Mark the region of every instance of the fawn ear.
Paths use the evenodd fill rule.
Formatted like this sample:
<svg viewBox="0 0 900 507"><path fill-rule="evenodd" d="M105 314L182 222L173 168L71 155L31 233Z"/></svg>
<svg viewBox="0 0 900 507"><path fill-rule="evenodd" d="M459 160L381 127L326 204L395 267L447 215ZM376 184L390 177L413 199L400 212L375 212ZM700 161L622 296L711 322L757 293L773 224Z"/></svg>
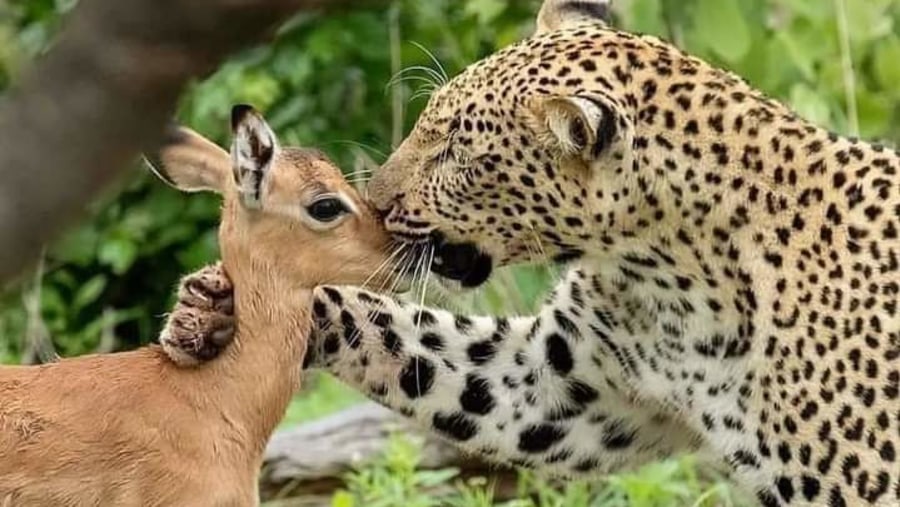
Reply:
<svg viewBox="0 0 900 507"><path fill-rule="evenodd" d="M274 133L263 118L253 107L246 105L235 105L232 110L232 119L233 143L231 149L231 153L233 168L233 174L243 205L251 209L258 209L262 206L263 189L272 168L279 149L277 139Z"/></svg>
<svg viewBox="0 0 900 507"><path fill-rule="evenodd" d="M536 34L538 35L559 30L582 23L597 23L605 26L610 24L610 11L612 0L545 0L538 15Z"/></svg>
<svg viewBox="0 0 900 507"><path fill-rule="evenodd" d="M219 193L223 192L227 183L231 165L228 152L189 128L173 124L167 127L162 144L156 153L143 157L151 171L164 181L185 192L211 191Z"/></svg>

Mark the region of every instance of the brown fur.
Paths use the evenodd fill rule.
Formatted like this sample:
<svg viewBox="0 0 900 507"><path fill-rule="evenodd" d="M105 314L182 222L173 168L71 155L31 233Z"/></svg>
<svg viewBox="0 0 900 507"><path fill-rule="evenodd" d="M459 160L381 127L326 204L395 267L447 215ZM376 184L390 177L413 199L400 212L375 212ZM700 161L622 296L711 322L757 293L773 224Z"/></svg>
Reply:
<svg viewBox="0 0 900 507"><path fill-rule="evenodd" d="M232 181L231 161L225 151L184 128L161 153L168 170L167 178L185 190L217 190L225 196L220 236L223 264L236 287L235 304L239 330L234 343L220 358L196 368L182 368L171 362L157 345L126 353L82 357L36 367L0 367L0 505L88 506L93 505L257 505L257 474L264 447L299 383L300 365L306 346L311 288L322 283L360 283L384 261L388 239L369 209L331 163L316 153L290 149L278 151L264 183L261 210L246 210ZM315 232L293 213L322 189L344 196L357 208L333 227Z"/></svg>

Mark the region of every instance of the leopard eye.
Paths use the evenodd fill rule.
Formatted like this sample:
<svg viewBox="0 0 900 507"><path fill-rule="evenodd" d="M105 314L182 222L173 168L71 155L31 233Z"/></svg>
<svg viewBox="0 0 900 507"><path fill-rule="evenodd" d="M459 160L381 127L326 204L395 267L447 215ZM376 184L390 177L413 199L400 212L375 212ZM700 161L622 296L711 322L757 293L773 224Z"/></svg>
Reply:
<svg viewBox="0 0 900 507"><path fill-rule="evenodd" d="M443 167L446 163L451 161L455 162L457 160L455 152L449 145L445 145L440 151L430 156L427 160L427 165L437 168Z"/></svg>
<svg viewBox="0 0 900 507"><path fill-rule="evenodd" d="M307 207L307 212L311 218L320 222L325 223L333 222L350 211L346 206L343 201L335 197L325 197L314 202Z"/></svg>
<svg viewBox="0 0 900 507"><path fill-rule="evenodd" d="M472 159L468 152L464 150L458 149L451 149L450 154L453 158L457 165L463 166L467 165L471 163Z"/></svg>

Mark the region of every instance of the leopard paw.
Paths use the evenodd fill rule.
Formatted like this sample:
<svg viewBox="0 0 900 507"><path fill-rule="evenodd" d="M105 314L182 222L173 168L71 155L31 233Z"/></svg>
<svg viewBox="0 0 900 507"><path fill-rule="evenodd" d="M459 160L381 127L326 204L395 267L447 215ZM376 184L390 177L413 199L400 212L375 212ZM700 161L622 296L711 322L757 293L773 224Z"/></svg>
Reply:
<svg viewBox="0 0 900 507"><path fill-rule="evenodd" d="M165 327L160 336L160 342L164 351L173 362L180 366L193 366L217 358L234 339L235 328L233 286L220 264L215 264L183 278L179 288L177 304L169 316Z"/></svg>

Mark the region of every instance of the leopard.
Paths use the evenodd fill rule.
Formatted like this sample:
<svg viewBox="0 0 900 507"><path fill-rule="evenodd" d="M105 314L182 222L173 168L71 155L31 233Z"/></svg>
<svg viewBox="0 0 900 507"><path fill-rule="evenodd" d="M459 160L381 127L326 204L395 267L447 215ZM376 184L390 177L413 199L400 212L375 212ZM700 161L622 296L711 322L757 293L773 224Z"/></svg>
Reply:
<svg viewBox="0 0 900 507"><path fill-rule="evenodd" d="M538 470L552 476L591 478L689 452L726 473L747 497L763 506L829 505L900 505L900 318L897 314L900 295L900 154L891 147L842 135L816 125L740 77L656 37L613 29L610 0L545 0L532 35L475 63L433 93L411 132L369 182L366 193L398 243L423 260L436 278L466 288L482 286L498 268L515 264L556 263L565 270L543 306L532 316L476 316L430 307L361 287L326 286L316 289L313 338L305 366L325 370L474 455L493 462ZM203 332L169 326L169 348L205 340Z"/></svg>

